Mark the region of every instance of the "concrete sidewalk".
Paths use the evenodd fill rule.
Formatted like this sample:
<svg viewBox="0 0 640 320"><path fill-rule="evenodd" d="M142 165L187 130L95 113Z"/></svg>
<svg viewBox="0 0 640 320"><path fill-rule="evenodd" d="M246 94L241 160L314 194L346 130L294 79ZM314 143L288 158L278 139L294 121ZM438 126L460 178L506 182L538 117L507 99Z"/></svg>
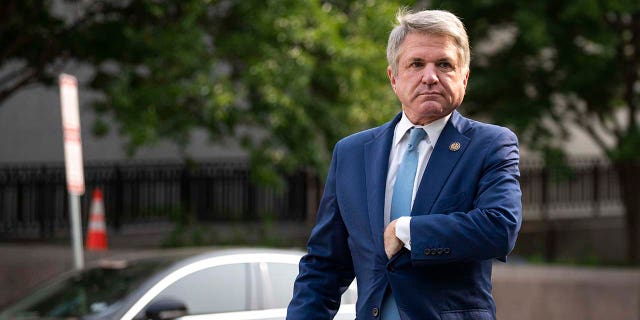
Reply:
<svg viewBox="0 0 640 320"><path fill-rule="evenodd" d="M621 320L640 319L640 269L587 268L517 264L504 264L496 262L493 275L494 293L498 310L498 319L503 320ZM62 272L73 268L72 253L69 245L25 244L0 244L0 307L22 295L38 284ZM101 252L85 252L86 262L108 257L152 255L158 251L152 248L139 248L135 249L113 249ZM207 248L193 248L190 250L207 250Z"/></svg>
<svg viewBox="0 0 640 320"><path fill-rule="evenodd" d="M493 292L497 305L499 320L635 320L640 319L640 269L594 268L559 266L529 265L515 265L496 263L494 267L493 280L494 287Z"/></svg>

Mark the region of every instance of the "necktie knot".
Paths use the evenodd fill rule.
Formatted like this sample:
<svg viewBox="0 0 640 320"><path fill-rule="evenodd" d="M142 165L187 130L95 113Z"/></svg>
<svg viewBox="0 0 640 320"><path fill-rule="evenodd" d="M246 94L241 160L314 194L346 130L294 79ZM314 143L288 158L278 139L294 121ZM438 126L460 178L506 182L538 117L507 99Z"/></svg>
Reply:
<svg viewBox="0 0 640 320"><path fill-rule="evenodd" d="M410 129L410 135L408 145L408 150L410 151L415 149L422 139L424 139L427 134L425 130L421 128L419 128L414 127Z"/></svg>

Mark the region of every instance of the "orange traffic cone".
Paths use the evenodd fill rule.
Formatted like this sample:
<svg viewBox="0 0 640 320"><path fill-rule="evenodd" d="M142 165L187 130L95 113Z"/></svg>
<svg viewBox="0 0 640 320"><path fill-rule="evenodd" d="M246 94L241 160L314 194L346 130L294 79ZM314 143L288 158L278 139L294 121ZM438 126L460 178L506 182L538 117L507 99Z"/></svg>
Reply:
<svg viewBox="0 0 640 320"><path fill-rule="evenodd" d="M95 188L93 193L87 237L86 246L87 250L107 250L107 242L106 227L104 211L103 195L101 189Z"/></svg>

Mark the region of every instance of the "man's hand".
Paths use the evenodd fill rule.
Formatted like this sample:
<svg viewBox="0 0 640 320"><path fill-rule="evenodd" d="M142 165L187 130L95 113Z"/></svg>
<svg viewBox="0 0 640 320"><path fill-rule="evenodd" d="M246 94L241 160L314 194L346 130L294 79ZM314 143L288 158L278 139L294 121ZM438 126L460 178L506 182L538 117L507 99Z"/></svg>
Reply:
<svg viewBox="0 0 640 320"><path fill-rule="evenodd" d="M389 259L401 250L404 245L400 239L396 237L396 228L395 228L397 219L389 223L384 232L384 245L386 254Z"/></svg>

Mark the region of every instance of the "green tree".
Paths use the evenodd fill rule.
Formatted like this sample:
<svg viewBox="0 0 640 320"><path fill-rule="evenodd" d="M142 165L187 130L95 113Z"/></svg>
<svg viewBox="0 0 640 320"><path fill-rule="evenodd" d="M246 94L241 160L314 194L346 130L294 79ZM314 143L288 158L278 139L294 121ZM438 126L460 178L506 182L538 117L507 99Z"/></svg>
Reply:
<svg viewBox="0 0 640 320"><path fill-rule="evenodd" d="M317 170L322 175L328 165L332 146L342 136L384 121L400 110L386 79L385 43L387 35L398 6L394 1L246 0L111 0L81 1L9 0L0 4L0 16L4 19L0 49L0 102L18 90L32 83L52 84L56 76L70 62L90 64L96 72L90 83L91 88L104 94L94 107L101 114L113 117L121 134L127 138L127 148L132 154L140 146L154 143L161 139L170 139L181 145L188 143L190 132L195 128L206 128L213 140L229 137L239 139L250 152L256 178L261 181L277 181L278 173L303 167ZM102 117L94 126L94 134L105 134L112 126Z"/></svg>
<svg viewBox="0 0 640 320"><path fill-rule="evenodd" d="M306 166L325 169L329 162L331 149L337 140L347 134L384 121L399 110L386 78L385 45L391 18L399 6L390 1L319 1L274 0L270 1L239 1L220 14L221 18L208 28L208 34L213 37L217 64L222 62L231 68L225 76L229 95L235 94L231 108L242 113L244 123L259 128L266 128L269 133L257 139L245 139L246 144L253 152L255 163L275 164L287 168ZM270 167L253 166L263 178L274 172Z"/></svg>
<svg viewBox="0 0 640 320"><path fill-rule="evenodd" d="M628 255L629 261L640 263L640 198L634 181L639 176L640 152L639 104L640 98L640 2L629 0L608 1L592 0L558 1L520 1L484 0L460 2L443 1L441 5L462 17L469 31L474 48L469 90L464 107L469 113L490 115L496 121L514 127L525 143L549 154L557 154L560 149L559 141L564 141L568 136L567 128L572 125L584 130L609 159L618 173L626 215Z"/></svg>

